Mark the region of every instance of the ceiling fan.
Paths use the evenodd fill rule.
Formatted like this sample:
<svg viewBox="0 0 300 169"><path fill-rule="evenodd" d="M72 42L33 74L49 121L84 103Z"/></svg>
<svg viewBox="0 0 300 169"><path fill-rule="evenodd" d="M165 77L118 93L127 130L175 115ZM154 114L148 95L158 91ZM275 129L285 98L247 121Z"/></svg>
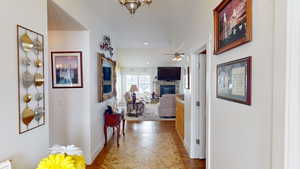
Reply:
<svg viewBox="0 0 300 169"><path fill-rule="evenodd" d="M182 61L185 55L185 54L184 52L180 52L178 51L182 51L182 50L184 46L184 42L182 42L177 49L173 50L174 52L175 53L170 52L172 53L165 53L165 55L169 55L172 56L172 61L178 62Z"/></svg>
<svg viewBox="0 0 300 169"><path fill-rule="evenodd" d="M182 53L176 52L174 53L165 53L165 55L168 55L173 56L172 60L175 61L177 61L178 62L182 60L185 54L186 53Z"/></svg>

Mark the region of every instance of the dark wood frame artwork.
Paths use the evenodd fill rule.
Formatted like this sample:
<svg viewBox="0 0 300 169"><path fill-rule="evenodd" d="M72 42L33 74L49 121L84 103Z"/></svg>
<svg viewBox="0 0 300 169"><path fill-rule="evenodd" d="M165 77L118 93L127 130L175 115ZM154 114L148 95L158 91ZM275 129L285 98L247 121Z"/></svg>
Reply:
<svg viewBox="0 0 300 169"><path fill-rule="evenodd" d="M214 53L216 55L220 54L229 50L235 48L244 44L252 41L252 0L247 0L246 15L246 22L247 26L246 33L246 37L236 41L222 48L220 48L219 42L220 38L219 31L219 13L233 0L223 0L214 10Z"/></svg>
<svg viewBox="0 0 300 169"><path fill-rule="evenodd" d="M117 95L116 90L116 62L109 58L106 58L104 54L100 53L98 55L98 79L99 77L98 84L98 94L99 92L98 101L101 102L102 102L116 96ZM112 64L113 69L112 76L113 76L112 83L112 93L108 95L104 95L103 90L103 65L104 61L106 61Z"/></svg>
<svg viewBox="0 0 300 169"><path fill-rule="evenodd" d="M76 88L83 88L84 84L83 83L83 70L82 55L82 51L53 51L55 52L51 52L51 63L52 79L52 88L57 89ZM80 60L80 66L81 82L80 80L81 85L79 86L73 86L67 87L69 86L61 87L55 86L54 79L55 74L55 70L53 70L54 62L54 54L63 54L66 53L75 53L79 54Z"/></svg>
<svg viewBox="0 0 300 169"><path fill-rule="evenodd" d="M217 65L216 80L216 90L217 98L218 98L226 100L243 104L250 105L252 104L252 58L250 55L249 57L243 58L238 60L232 61L225 63ZM247 97L246 101L243 101L231 98L220 96L218 92L219 91L218 80L218 71L219 67L221 67L235 64L245 62L247 63Z"/></svg>
<svg viewBox="0 0 300 169"><path fill-rule="evenodd" d="M30 29L22 26L21 25L17 25L17 55L18 73L18 107L19 111L18 115L19 119L19 134L23 134L30 131L45 125L46 123L46 116L45 107L44 108L44 112L43 123L38 125L38 126L32 128L25 131L21 132L21 104L19 99L21 95L20 90L21 85L20 82L20 78L21 78L19 73L20 71L20 66L19 68L20 62L20 51L19 53L20 47L19 30L22 29L24 29L28 31L36 34L42 37L42 41L43 49L42 53L43 63L43 76L45 79L45 69L44 64L45 58L44 39L44 35ZM45 85L43 85L43 94L44 92L43 99L43 104L45 105Z"/></svg>

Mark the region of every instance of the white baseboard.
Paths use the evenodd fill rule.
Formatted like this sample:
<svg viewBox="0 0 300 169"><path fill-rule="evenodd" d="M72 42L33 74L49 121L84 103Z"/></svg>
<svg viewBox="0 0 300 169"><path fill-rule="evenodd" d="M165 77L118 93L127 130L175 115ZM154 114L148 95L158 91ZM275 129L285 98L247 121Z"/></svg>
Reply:
<svg viewBox="0 0 300 169"><path fill-rule="evenodd" d="M87 164L90 165L92 164L99 154L103 149L104 147L105 141L104 139L102 140L101 141L97 146L96 148L92 153L92 155L90 160L87 160ZM112 137L112 134L114 134L110 131L108 131L108 143Z"/></svg>

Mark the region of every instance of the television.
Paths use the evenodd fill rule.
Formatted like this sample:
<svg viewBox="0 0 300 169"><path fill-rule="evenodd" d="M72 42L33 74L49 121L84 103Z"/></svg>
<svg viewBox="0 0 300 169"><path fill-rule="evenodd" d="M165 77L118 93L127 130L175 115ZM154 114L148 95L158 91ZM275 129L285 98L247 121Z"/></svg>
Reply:
<svg viewBox="0 0 300 169"><path fill-rule="evenodd" d="M158 67L158 80L172 81L181 80L181 67Z"/></svg>

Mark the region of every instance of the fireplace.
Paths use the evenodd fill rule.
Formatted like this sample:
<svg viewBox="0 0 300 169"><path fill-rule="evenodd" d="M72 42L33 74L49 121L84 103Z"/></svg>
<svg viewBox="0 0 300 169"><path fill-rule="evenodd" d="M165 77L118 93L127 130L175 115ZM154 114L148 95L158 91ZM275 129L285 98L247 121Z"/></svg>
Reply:
<svg viewBox="0 0 300 169"><path fill-rule="evenodd" d="M176 94L176 85L161 85L160 88L160 96L163 96L165 94Z"/></svg>

